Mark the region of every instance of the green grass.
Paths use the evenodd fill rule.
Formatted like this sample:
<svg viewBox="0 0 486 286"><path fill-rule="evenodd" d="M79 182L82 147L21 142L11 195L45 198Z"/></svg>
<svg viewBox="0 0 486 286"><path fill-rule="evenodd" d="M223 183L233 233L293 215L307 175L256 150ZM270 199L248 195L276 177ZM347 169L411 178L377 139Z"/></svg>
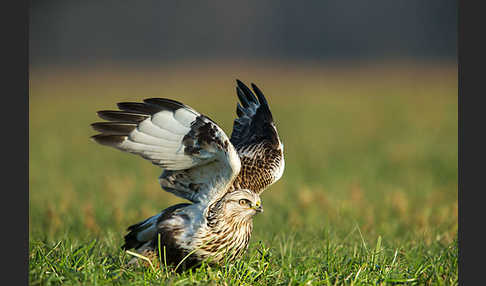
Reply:
<svg viewBox="0 0 486 286"><path fill-rule="evenodd" d="M195 285L330 285L407 284L458 285L457 211L457 74L455 65L408 66L402 65L333 69L305 66L281 67L231 66L227 68L185 67L177 69L136 69L32 70L29 106L29 280L31 285ZM153 97L167 97L182 101L214 119L230 135L235 112L234 80L238 77L244 81L255 81L266 94L285 146L286 168L282 179L262 194L265 212L255 217L253 233L248 253L236 263L217 267L207 265L179 274L163 264L145 267L127 267L127 261L133 257L120 249L126 227L183 200L161 190L156 179L161 170L141 158L96 144L88 139L94 133L88 125L98 120L94 111L115 108L115 102Z"/></svg>

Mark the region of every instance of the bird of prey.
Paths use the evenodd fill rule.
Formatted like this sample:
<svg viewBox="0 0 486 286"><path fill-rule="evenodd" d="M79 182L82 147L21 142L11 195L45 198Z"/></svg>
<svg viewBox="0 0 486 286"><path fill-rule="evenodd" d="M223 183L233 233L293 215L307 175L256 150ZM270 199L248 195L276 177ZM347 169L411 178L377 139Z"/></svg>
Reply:
<svg viewBox="0 0 486 286"><path fill-rule="evenodd" d="M117 104L119 110L106 110L97 112L98 116L108 121L93 123L92 127L101 134L90 137L96 142L138 155L164 169L158 180L163 189L191 202L169 206L160 213L128 227L122 248L126 250L134 249L139 253L157 255L159 247L164 249L166 264L179 264L184 269L198 265L205 259L214 264L233 261L241 256L247 249L253 226L252 221L255 214L263 211L260 198L261 192L281 178L284 168L283 146L280 139L267 102L262 92L255 84L251 84L252 90L237 79L236 93L241 103L237 103L237 114L230 139L213 120L184 104L174 100L163 98L153 98L145 99L141 102L122 102Z"/></svg>

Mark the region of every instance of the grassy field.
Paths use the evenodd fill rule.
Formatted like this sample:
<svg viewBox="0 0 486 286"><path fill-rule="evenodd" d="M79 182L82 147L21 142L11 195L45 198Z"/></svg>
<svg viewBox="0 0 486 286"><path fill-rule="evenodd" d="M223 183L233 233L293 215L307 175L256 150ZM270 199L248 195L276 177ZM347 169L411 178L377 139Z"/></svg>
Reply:
<svg viewBox="0 0 486 286"><path fill-rule="evenodd" d="M106 67L75 69L48 68L31 70L29 108L29 280L31 285L208 285L360 285L365 284L454 285L458 283L457 120L457 70L455 65L402 65L390 65L331 67L274 65L264 67L244 65L210 67L206 65L162 69L137 67L110 69ZM161 169L138 157L96 144L88 139L94 133L88 124L98 121L95 111L115 108L118 101L138 101L147 97L169 97L183 102L214 119L230 135L235 113L235 78L258 84L266 95L285 147L286 168L282 179L263 193L262 199L265 212L255 217L253 234L248 252L239 262L219 267L204 266L178 275L163 265L132 268L127 266L130 255L120 249L126 227L183 200L161 190L157 181Z"/></svg>

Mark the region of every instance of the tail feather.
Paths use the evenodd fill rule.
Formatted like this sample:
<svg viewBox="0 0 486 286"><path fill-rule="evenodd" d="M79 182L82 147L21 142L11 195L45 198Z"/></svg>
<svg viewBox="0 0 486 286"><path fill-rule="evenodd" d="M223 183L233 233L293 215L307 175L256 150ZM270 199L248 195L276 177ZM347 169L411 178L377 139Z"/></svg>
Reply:
<svg viewBox="0 0 486 286"><path fill-rule="evenodd" d="M156 228L158 218L163 214L161 213L147 219L143 221L130 226L126 230L130 232L124 236L125 243L122 245L122 249L126 250L131 249L138 249L149 241L151 241L155 236L156 232Z"/></svg>
<svg viewBox="0 0 486 286"><path fill-rule="evenodd" d="M164 210L160 213L144 220L138 223L132 225L127 228L128 233L124 237L124 243L121 248L125 250L134 249L138 251L143 251L147 247L153 245L154 240L157 239L158 226L160 222L164 221L172 215L175 210L191 205L187 203L182 203L170 207Z"/></svg>

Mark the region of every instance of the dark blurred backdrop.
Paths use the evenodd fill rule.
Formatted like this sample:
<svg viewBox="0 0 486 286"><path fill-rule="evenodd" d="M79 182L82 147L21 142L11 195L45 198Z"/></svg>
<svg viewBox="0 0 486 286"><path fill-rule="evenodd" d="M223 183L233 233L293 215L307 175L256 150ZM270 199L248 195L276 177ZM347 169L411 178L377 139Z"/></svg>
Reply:
<svg viewBox="0 0 486 286"><path fill-rule="evenodd" d="M287 0L271 1L248 0L244 1L169 1L151 0L127 1L37 0L31 2L30 51L30 65L56 64L65 65L88 64L103 61L116 62L159 63L167 61L179 61L224 59L308 60L368 60L392 58L422 60L426 59L455 61L457 36L457 1L447 0L376 0L370 1L354 0L302 1Z"/></svg>

